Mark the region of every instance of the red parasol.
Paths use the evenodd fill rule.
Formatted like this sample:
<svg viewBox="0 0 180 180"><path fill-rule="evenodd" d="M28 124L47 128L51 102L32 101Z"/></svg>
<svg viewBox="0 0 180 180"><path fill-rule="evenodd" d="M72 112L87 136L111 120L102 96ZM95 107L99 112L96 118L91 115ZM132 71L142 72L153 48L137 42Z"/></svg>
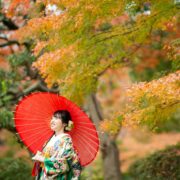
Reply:
<svg viewBox="0 0 180 180"><path fill-rule="evenodd" d="M78 152L80 160L81 165L83 166L87 165L94 160L98 151L99 147L99 142L98 135L96 129L94 125L87 115L87 114L82 111L78 106L69 100L64 97L57 94L46 92L36 92L25 97L20 101L16 108L14 116L16 129L21 139L31 152L35 154L38 150L41 151L44 143L52 136L54 132L50 128L50 121L54 112L58 110L68 110L70 113L75 127L67 134L70 134L75 148Z"/></svg>

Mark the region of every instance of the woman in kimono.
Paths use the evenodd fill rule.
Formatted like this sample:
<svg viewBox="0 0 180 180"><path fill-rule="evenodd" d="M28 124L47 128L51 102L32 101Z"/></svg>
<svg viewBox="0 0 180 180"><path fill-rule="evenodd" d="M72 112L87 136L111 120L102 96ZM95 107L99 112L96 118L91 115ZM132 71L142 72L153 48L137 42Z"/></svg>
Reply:
<svg viewBox="0 0 180 180"><path fill-rule="evenodd" d="M36 177L37 180L78 180L80 179L80 175L82 168L79 161L78 154L73 147L73 145L72 140L70 135L66 133L64 133L71 129L68 129L71 121L71 117L69 112L65 110L59 110L54 113L50 123L51 129L55 132L54 134L44 147L42 152L38 151L34 157L32 159L37 162L39 162L38 174Z"/></svg>

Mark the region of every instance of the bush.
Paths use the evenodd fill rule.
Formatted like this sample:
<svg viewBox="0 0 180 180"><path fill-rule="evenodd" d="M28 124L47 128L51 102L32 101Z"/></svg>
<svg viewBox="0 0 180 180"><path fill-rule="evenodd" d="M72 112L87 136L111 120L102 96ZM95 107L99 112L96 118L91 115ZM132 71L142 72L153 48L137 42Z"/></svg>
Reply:
<svg viewBox="0 0 180 180"><path fill-rule="evenodd" d="M4 158L0 158L0 179L5 180L22 180L24 179L28 180L32 180L31 173L31 168L27 161L25 159L21 158L17 159L6 157Z"/></svg>
<svg viewBox="0 0 180 180"><path fill-rule="evenodd" d="M180 143L176 144L178 145L168 146L166 149L158 151L152 154L145 158L137 160L137 161L132 164L129 168L129 173L128 173L132 178L134 180L136 179L141 180L176 180L180 179Z"/></svg>
<svg viewBox="0 0 180 180"><path fill-rule="evenodd" d="M103 169L102 154L100 153L99 152L95 160L88 166L84 168L81 175L80 180L104 180L103 173Z"/></svg>

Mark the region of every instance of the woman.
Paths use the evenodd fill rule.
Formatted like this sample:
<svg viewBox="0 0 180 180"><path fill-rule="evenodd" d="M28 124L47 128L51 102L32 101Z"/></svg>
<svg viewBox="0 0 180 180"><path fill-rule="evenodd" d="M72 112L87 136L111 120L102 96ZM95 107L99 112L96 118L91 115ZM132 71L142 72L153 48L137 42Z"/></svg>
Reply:
<svg viewBox="0 0 180 180"><path fill-rule="evenodd" d="M72 140L69 134L65 133L69 130L69 125L71 121L72 124L70 113L66 110L59 110L54 113L50 123L51 129L55 132L54 134L49 141L43 148L43 152L39 152L39 150L37 153L32 159L38 162L40 162L40 167L38 171L38 175L36 177L37 180L50 180L48 179L57 180L76 180L80 179L80 175L82 168L79 161L78 155L74 148L73 147Z"/></svg>

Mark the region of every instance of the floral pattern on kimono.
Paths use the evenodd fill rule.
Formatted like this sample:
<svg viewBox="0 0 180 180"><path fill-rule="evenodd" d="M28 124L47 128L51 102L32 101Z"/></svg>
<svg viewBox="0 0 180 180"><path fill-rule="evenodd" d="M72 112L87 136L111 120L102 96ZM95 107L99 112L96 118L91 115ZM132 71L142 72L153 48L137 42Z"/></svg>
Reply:
<svg viewBox="0 0 180 180"><path fill-rule="evenodd" d="M63 134L55 136L56 135L52 136L52 137L43 150L43 155L45 158L44 162L42 165L42 170L40 174L40 180L46 180L50 179L65 180L65 179L70 180L79 180L82 168L80 164L77 151L74 149L71 137L69 134L63 133Z"/></svg>

